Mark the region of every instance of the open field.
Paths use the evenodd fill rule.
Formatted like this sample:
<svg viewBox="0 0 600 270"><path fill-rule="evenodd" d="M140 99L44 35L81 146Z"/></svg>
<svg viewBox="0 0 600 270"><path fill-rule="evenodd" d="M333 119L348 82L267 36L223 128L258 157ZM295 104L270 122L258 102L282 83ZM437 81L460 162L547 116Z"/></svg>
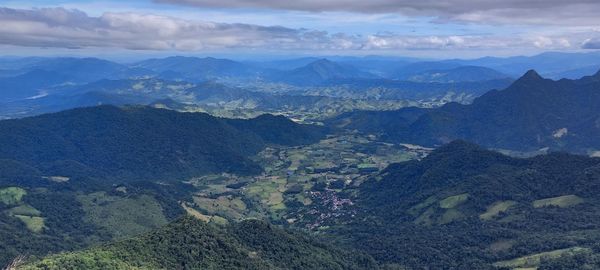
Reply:
<svg viewBox="0 0 600 270"><path fill-rule="evenodd" d="M468 192L467 193L461 194L453 196L448 197L440 201L439 204L440 207L446 209L450 209L454 208L467 201L469 196Z"/></svg>
<svg viewBox="0 0 600 270"><path fill-rule="evenodd" d="M35 216L40 216L41 212L38 210L29 205L25 204L9 209L7 212L11 215L16 215Z"/></svg>
<svg viewBox="0 0 600 270"><path fill-rule="evenodd" d="M446 210L439 220L438 223L441 224L441 225L450 223L456 220L460 220L460 219L464 218L464 214L458 210L456 209L450 209Z"/></svg>
<svg viewBox="0 0 600 270"><path fill-rule="evenodd" d="M161 206L153 197L146 195L141 195L137 197L128 198L108 195L104 192L98 192L89 194L77 196L80 203L81 203L86 214L85 219L110 233L115 237L124 237L139 234L161 226L167 224L167 220L164 215Z"/></svg>
<svg viewBox="0 0 600 270"><path fill-rule="evenodd" d="M24 223L25 223L26 227L33 232L40 232L44 229L45 225L45 219L41 217L22 215L14 215L15 217L19 219Z"/></svg>
<svg viewBox="0 0 600 270"><path fill-rule="evenodd" d="M517 203L514 201L498 201L488 207L486 212L480 215L480 219L485 220L490 220L497 216L501 213L506 211L511 207L515 205Z"/></svg>
<svg viewBox="0 0 600 270"><path fill-rule="evenodd" d="M196 196L194 200L195 205L206 212L210 215L215 215L224 216L229 218L238 220L243 217L246 209L246 205L239 197L227 196L220 196L214 199L204 197L200 197Z"/></svg>
<svg viewBox="0 0 600 270"><path fill-rule="evenodd" d="M437 200L435 196L430 196L424 201L410 208L408 211L409 214L413 215L413 216L418 214L420 210L421 210L430 206L436 202Z"/></svg>
<svg viewBox="0 0 600 270"><path fill-rule="evenodd" d="M0 189L0 202L6 205L13 205L17 204L21 201L22 197L26 195L27 193L24 189L17 187L10 187L6 188Z"/></svg>
<svg viewBox="0 0 600 270"><path fill-rule="evenodd" d="M518 258L512 260L502 261L494 263L494 266L499 267L503 267L515 269L522 269L526 268L537 269L537 267L540 263L542 259L546 258L548 259L559 258L562 256L570 256L582 253L588 253L592 252L590 248L575 247L569 248L556 250L534 254L529 255Z"/></svg>
<svg viewBox="0 0 600 270"><path fill-rule="evenodd" d="M550 206L554 206L563 208L573 206L581 203L585 200L575 195L564 195L566 196L562 196L537 200L533 202L533 207L536 208L546 207Z"/></svg>

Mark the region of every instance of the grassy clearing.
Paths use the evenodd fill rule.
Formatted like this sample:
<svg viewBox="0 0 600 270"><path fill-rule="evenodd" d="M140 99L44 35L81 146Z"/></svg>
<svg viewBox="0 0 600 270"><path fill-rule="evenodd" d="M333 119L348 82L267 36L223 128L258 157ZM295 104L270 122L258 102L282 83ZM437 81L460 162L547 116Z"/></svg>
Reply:
<svg viewBox="0 0 600 270"><path fill-rule="evenodd" d="M274 205L281 204L283 201L284 200L283 195L281 192L274 192L272 193L271 193L268 200L268 204L270 205Z"/></svg>
<svg viewBox="0 0 600 270"><path fill-rule="evenodd" d="M446 209L450 209L454 208L467 201L470 194L466 193L448 197L440 201L439 204L440 207Z"/></svg>
<svg viewBox="0 0 600 270"><path fill-rule="evenodd" d="M278 203L280 204L276 204L271 206L271 210L278 211L287 209L284 203Z"/></svg>
<svg viewBox="0 0 600 270"><path fill-rule="evenodd" d="M306 206L312 204L312 200L311 199L304 196L304 194L300 193L301 194L296 194L294 197L296 200L302 203Z"/></svg>
<svg viewBox="0 0 600 270"><path fill-rule="evenodd" d="M242 219L244 212L247 208L246 204L238 197L228 196L220 196L215 199L203 197L194 197L194 201L199 208L207 212L212 215L222 215L230 218L237 219Z"/></svg>
<svg viewBox="0 0 600 270"><path fill-rule="evenodd" d="M490 220L497 216L501 213L507 211L510 207L514 206L517 202L508 200L510 201L498 201L489 206L488 205L487 211L479 216L481 220Z"/></svg>
<svg viewBox="0 0 600 270"><path fill-rule="evenodd" d="M45 227L45 219L41 217L32 216L20 215L14 215L14 216L22 221L30 231L35 232L41 232Z"/></svg>
<svg viewBox="0 0 600 270"><path fill-rule="evenodd" d="M42 231L45 227L45 219L41 216L41 212L29 205L24 204L10 209L6 211L8 215L17 218L23 222L30 231L38 233Z"/></svg>
<svg viewBox="0 0 600 270"><path fill-rule="evenodd" d="M537 200L533 202L533 207L536 208L546 207L550 206L554 206L564 208L576 205L581 203L585 200L575 195L564 195L566 196L562 196Z"/></svg>
<svg viewBox="0 0 600 270"><path fill-rule="evenodd" d="M196 218L205 222L209 222L211 218L211 216L205 215L190 207L186 204L185 203L181 203L181 205L188 214Z"/></svg>
<svg viewBox="0 0 600 270"><path fill-rule="evenodd" d="M42 213L38 210L29 205L25 204L26 205L21 205L8 210L9 215L15 215L34 216L40 216L41 214Z"/></svg>
<svg viewBox="0 0 600 270"><path fill-rule="evenodd" d="M152 197L147 195L142 195L137 197L129 198L114 196L109 196L104 192L91 193L91 194L78 196L78 199L82 205L86 215L85 217L86 221L93 223L109 232L115 237L124 237L139 234L162 226L167 224L167 220L163 213L162 208L158 202Z"/></svg>
<svg viewBox="0 0 600 270"><path fill-rule="evenodd" d="M464 218L464 214L463 214L459 211L455 209L449 209L444 212L444 213L440 218L438 221L438 224L443 225L443 224L447 224L457 220L463 219Z"/></svg>
<svg viewBox="0 0 600 270"><path fill-rule="evenodd" d="M505 240L500 240L493 243L489 245L489 250L495 253L496 253L509 250L513 247L516 242L517 241L504 239Z"/></svg>
<svg viewBox="0 0 600 270"><path fill-rule="evenodd" d="M6 188L0 189L0 202L1 202L6 205L14 205L20 203L22 199L22 197L26 195L27 193L24 189L17 187L10 187Z"/></svg>
<svg viewBox="0 0 600 270"><path fill-rule="evenodd" d="M198 219L208 223L215 223L221 225L225 225L229 223L228 220L222 217L214 215L215 216L205 215L203 214L194 209L195 208L190 207L185 203L181 203L181 205L185 210L188 214Z"/></svg>
<svg viewBox="0 0 600 270"><path fill-rule="evenodd" d="M416 216L420 210L421 210L430 206L434 204L437 200L435 196L430 196L424 201L414 206L408 210L408 213L414 216Z"/></svg>
<svg viewBox="0 0 600 270"><path fill-rule="evenodd" d="M290 153L289 159L291 162L290 167L289 165L288 170L292 170L293 171L297 170L300 165L301 165L302 161L306 159L307 157L303 153L297 152L293 152L295 153Z"/></svg>
<svg viewBox="0 0 600 270"><path fill-rule="evenodd" d="M427 209L427 210L414 220L414 223L421 225L429 226L433 224L434 223L433 218L434 212L435 214L435 210L436 209L432 208Z"/></svg>
<svg viewBox="0 0 600 270"><path fill-rule="evenodd" d="M268 181L262 181L253 183L248 187L247 192L249 196L256 197L260 201L268 205L280 204L283 200L283 195L282 193L286 190L285 185L287 184L285 179L275 178Z"/></svg>
<svg viewBox="0 0 600 270"><path fill-rule="evenodd" d="M69 177L61 176L52 176L48 177L43 177L43 178L53 182L60 183L64 183L69 181L70 179Z"/></svg>
<svg viewBox="0 0 600 270"><path fill-rule="evenodd" d="M551 259L558 258L562 256L572 256L577 254L593 252L589 248L575 247L570 248L562 249L557 250L539 253L521 257L512 260L502 261L494 263L494 266L498 267L515 268L536 268L540 263L542 259L546 258Z"/></svg>

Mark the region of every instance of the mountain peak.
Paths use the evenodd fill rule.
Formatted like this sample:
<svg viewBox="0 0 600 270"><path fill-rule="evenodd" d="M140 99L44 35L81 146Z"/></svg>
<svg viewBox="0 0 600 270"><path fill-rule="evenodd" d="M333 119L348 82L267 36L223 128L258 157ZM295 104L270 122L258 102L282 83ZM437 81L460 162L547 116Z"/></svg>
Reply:
<svg viewBox="0 0 600 270"><path fill-rule="evenodd" d="M324 58L320 59L319 59L309 64L310 66L321 65L335 65L336 63Z"/></svg>
<svg viewBox="0 0 600 270"><path fill-rule="evenodd" d="M532 69L528 71L518 80L543 80L544 78L538 74L535 70Z"/></svg>

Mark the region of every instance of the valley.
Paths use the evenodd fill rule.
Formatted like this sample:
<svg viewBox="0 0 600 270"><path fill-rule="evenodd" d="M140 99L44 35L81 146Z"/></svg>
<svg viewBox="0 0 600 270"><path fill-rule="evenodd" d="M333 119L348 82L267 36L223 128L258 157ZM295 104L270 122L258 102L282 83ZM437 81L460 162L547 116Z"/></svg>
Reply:
<svg viewBox="0 0 600 270"><path fill-rule="evenodd" d="M200 191L193 195L193 201L184 203L188 212L197 211L210 218L240 220L249 218L268 219L275 223L293 225L317 230L325 217L345 214L344 205L352 205L352 201L343 197L342 192L359 185L368 179L377 175L391 163L424 158L432 150L427 148L409 147L380 142L375 136L366 136L354 133L331 135L317 143L298 147L286 147L276 146L268 147L252 158L265 169L263 173L252 177L229 174L209 175L185 181L196 187Z"/></svg>
<svg viewBox="0 0 600 270"><path fill-rule="evenodd" d="M0 118L0 234L0 265L16 264L11 269L487 269L594 269L600 267L600 239L599 214L600 161L597 157L600 112L597 108L600 72L574 79L549 80L533 70L516 74L522 62L543 58L545 63L561 63L555 54L523 58L427 61L359 57L252 62L206 57L169 57L122 63L93 58L38 58L18 63L0 59ZM579 62L564 68L587 68L589 61L573 56ZM564 71L544 69L544 74L558 74Z"/></svg>

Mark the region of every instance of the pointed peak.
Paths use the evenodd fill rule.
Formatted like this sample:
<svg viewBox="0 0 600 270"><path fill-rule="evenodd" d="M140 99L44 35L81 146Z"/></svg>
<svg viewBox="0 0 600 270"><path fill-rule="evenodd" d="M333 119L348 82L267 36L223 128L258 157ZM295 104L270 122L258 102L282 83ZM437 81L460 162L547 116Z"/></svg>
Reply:
<svg viewBox="0 0 600 270"><path fill-rule="evenodd" d="M543 80L544 78L538 74L535 70L532 69L528 71L518 80Z"/></svg>
<svg viewBox="0 0 600 270"><path fill-rule="evenodd" d="M306 67L316 69L314 68L321 69L334 69L341 68L341 66L337 63L324 58L312 62L305 66Z"/></svg>
<svg viewBox="0 0 600 270"><path fill-rule="evenodd" d="M532 69L531 69L527 71L524 76L520 78L524 79L525 78L530 79L543 80L542 76L536 71Z"/></svg>
<svg viewBox="0 0 600 270"><path fill-rule="evenodd" d="M325 58L321 58L321 59L316 60L310 64L329 64L333 63L333 62Z"/></svg>
<svg viewBox="0 0 600 270"><path fill-rule="evenodd" d="M593 75L592 76L592 77L600 79L600 70L597 71L599 72L597 72Z"/></svg>

